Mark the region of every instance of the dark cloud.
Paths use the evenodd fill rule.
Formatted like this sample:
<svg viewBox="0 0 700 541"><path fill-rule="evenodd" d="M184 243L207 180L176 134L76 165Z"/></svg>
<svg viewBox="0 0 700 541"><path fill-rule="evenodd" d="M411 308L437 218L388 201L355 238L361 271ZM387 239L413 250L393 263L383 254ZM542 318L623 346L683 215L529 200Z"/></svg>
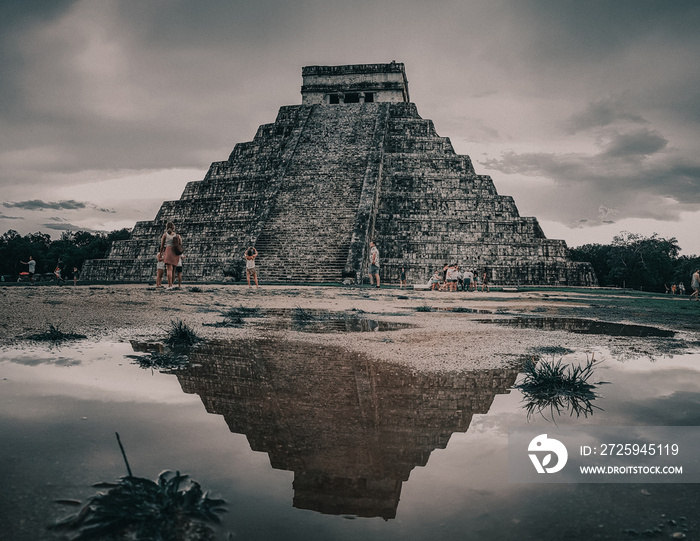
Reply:
<svg viewBox="0 0 700 541"><path fill-rule="evenodd" d="M21 220L25 219L23 217L15 216L10 216L0 213L0 219L15 220Z"/></svg>
<svg viewBox="0 0 700 541"><path fill-rule="evenodd" d="M568 120L569 133L573 133L594 128L605 127L621 121L639 124L646 124L650 123L640 115L636 114L630 110L630 106L624 98L620 97L619 98L604 100L598 100L589 104L585 111L574 115Z"/></svg>
<svg viewBox="0 0 700 541"><path fill-rule="evenodd" d="M604 152L605 156L613 158L637 158L651 155L661 151L667 146L668 140L655 131L645 129L633 132L623 133L615 133Z"/></svg>
<svg viewBox="0 0 700 541"><path fill-rule="evenodd" d="M84 226L77 226L67 222L57 219L57 221L55 222L46 223L42 224L43 227L50 230L61 231L78 231L95 232L95 230Z"/></svg>
<svg viewBox="0 0 700 541"><path fill-rule="evenodd" d="M87 205L86 203L72 200L67 200L55 202L47 202L39 200L28 200L30 201L12 202L3 202L3 206L10 208L17 208L25 210L76 210L85 209Z"/></svg>
<svg viewBox="0 0 700 541"><path fill-rule="evenodd" d="M115 213L115 209L110 209L99 207L91 203L82 202L73 200L65 200L54 202L47 202L40 200L27 200L29 201L11 202L2 202L3 206L9 208L16 208L24 210L36 211L51 210L82 210L88 208L105 213Z"/></svg>
<svg viewBox="0 0 700 541"><path fill-rule="evenodd" d="M652 43L660 36L666 41L685 47L690 41L697 44L699 37L697 30L700 19L700 5L694 0L679 0L672 2L659 2L655 0L619 0L612 2L605 0L594 0L583 2L576 0L517 0L509 3L509 13L532 30L529 41L531 49L528 53L550 60L558 59L564 62L601 62L628 50L631 44L645 40Z"/></svg>
<svg viewBox="0 0 700 541"><path fill-rule="evenodd" d="M700 159L691 159L665 149L667 145L666 139L657 133L646 130L641 131L615 135L603 152L596 154L571 153L567 154L543 153L504 153L501 158L481 161L484 167L511 175L520 175L550 180L553 184L546 188L534 188L524 196L537 202L537 214L565 223L575 220L588 220L587 225L606 223L626 217L650 218L665 220L677 220L682 210L700 211Z"/></svg>

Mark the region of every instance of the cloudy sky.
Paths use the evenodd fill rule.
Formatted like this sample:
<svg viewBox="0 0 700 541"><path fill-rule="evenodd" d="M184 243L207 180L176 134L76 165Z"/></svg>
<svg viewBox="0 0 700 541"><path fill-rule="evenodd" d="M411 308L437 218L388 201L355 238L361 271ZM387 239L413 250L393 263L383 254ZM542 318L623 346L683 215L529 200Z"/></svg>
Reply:
<svg viewBox="0 0 700 541"><path fill-rule="evenodd" d="M56 237L62 230L112 230L153 218L163 200L178 199L187 181L202 179L211 162L226 159L236 143L251 140L260 124L273 122L279 106L300 103L301 66L389 62L393 59L406 65L411 97L422 117L432 119L440 135L450 137L458 153L470 155L478 173L491 175L500 194L513 196L522 216L537 216L548 237L565 239L571 247L588 242L610 242L621 230L677 238L685 254L700 254L700 3L695 0L433 0L144 0L0 0L0 233L12 228L23 234L40 230Z"/></svg>

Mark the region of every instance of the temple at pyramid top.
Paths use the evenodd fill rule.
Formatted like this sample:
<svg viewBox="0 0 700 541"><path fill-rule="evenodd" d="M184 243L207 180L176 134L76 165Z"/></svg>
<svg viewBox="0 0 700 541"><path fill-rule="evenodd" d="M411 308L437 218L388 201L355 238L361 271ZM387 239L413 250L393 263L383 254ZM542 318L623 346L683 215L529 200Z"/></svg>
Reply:
<svg viewBox="0 0 700 541"><path fill-rule="evenodd" d="M498 194L490 176L477 174L468 155L457 155L448 137L440 136L431 120L423 119L410 99L405 69L401 62L336 66L307 66L302 69L301 105L282 105L274 121L260 126L251 141L236 143L228 158L211 164L203 179L188 182L179 200L164 201L154 220L137 222L128 240L114 242L107 259L86 261L81 277L96 280L149 281L155 276L159 240L168 221L174 222L185 243L184 276L187 282L233 280L245 275L244 250L253 244L259 253L256 263L260 280L266 282L357 283L367 278L369 243L374 240L380 251L380 276L383 283L396 283L404 268L410 283L425 283L435 271L456 263L497 285L597 285L591 264L571 261L565 241L547 239L535 217L521 217L512 197Z"/></svg>
<svg viewBox="0 0 700 541"><path fill-rule="evenodd" d="M303 85L301 89L303 105L354 103L391 102L410 102L408 84L403 63L392 62L387 64L366 64L339 66L307 66L302 69Z"/></svg>

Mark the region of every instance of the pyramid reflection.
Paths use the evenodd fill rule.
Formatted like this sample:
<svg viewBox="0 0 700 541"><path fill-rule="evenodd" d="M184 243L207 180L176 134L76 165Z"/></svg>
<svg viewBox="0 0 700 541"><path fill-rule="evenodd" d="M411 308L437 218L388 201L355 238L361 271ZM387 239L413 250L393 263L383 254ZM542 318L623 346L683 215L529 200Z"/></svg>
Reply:
<svg viewBox="0 0 700 541"><path fill-rule="evenodd" d="M232 432L246 435L252 449L268 453L273 468L294 472L294 507L330 514L342 514L389 519L395 517L402 484L415 466L425 466L433 449L446 447L452 432L467 432L473 414L487 413L495 395L505 393L514 382L518 371L514 369L496 369L454 373L433 373L419 372L404 366L377 361L343 349L298 342L262 339L231 342L212 342L192 352L190 367L175 372L185 393L198 393L208 413L223 415Z"/></svg>

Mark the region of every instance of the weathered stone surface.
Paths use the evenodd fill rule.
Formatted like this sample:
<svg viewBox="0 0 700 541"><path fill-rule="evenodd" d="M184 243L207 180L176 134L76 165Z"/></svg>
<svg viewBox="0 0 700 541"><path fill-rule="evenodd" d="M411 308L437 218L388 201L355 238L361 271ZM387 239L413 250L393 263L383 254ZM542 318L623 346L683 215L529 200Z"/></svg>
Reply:
<svg viewBox="0 0 700 541"><path fill-rule="evenodd" d="M252 142L238 143L226 161L214 162L203 180L188 183L179 201L165 201L153 222L137 222L130 240L115 242L107 259L87 261L81 275L88 279L144 281L155 275L155 255L165 222L173 220L185 241L185 273L188 281L217 280L244 272L243 250L252 243L259 251L257 262L261 279L271 281L339 282L348 277L358 279L367 272L368 242L375 239L382 255L381 277L389 281L397 281L401 267L406 266L413 281L423 282L437 269L455 261L480 273L487 272L492 283L503 285L547 284L597 285L590 264L570 262L565 241L546 239L536 219L520 216L512 198L498 194L490 177L476 174L469 157L455 154L449 138L438 136L432 121L420 118L415 104L408 102L408 85L402 63L349 66L316 66L304 68L303 105L281 107L275 123L260 126Z"/></svg>

